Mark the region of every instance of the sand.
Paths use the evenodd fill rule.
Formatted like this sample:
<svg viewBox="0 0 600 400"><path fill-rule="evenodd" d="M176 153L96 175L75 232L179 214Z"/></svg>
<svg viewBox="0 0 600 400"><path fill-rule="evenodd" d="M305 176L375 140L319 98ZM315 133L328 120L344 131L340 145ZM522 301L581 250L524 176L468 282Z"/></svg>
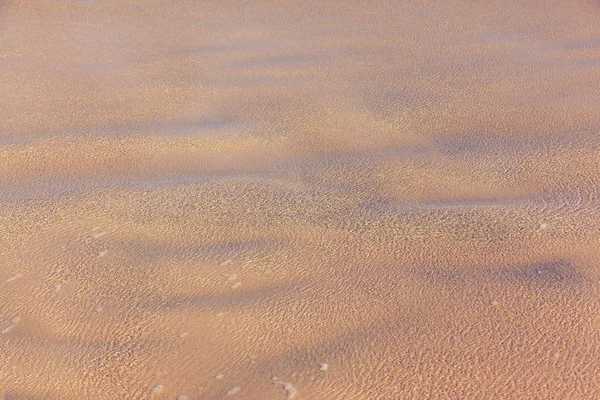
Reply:
<svg viewBox="0 0 600 400"><path fill-rule="evenodd" d="M591 0L425 1L323 1L11 0L0 3L0 391L6 399L545 399L600 399L600 52L600 3Z"/></svg>

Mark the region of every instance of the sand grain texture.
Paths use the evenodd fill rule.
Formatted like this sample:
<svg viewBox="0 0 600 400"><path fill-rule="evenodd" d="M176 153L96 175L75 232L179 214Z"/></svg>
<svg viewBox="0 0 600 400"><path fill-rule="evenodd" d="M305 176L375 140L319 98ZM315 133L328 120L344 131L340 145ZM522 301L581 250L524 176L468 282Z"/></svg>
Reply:
<svg viewBox="0 0 600 400"><path fill-rule="evenodd" d="M600 4L595 1L300 1L8 1L0 3L0 391L6 399L480 399L600 399L600 84Z"/></svg>

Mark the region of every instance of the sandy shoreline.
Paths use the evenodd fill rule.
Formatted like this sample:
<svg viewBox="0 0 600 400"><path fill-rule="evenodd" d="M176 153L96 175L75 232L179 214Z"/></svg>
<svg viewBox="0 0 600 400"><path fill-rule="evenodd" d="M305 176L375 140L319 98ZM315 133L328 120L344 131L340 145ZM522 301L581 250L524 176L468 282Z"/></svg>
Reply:
<svg viewBox="0 0 600 400"><path fill-rule="evenodd" d="M600 85L600 5L593 1L494 1L260 2L72 1L3 2L0 8L0 245L0 391L6 399L341 399L508 398L594 399L600 397L600 240L600 136Z"/></svg>

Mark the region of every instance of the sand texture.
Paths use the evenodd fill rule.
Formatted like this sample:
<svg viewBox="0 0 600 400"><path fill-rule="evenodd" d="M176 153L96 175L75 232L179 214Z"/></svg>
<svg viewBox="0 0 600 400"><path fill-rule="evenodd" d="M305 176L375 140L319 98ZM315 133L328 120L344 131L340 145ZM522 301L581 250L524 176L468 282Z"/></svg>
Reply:
<svg viewBox="0 0 600 400"><path fill-rule="evenodd" d="M600 2L589 0L256 1L228 0L0 0L0 396L7 400L74 399L298 399L600 399Z"/></svg>

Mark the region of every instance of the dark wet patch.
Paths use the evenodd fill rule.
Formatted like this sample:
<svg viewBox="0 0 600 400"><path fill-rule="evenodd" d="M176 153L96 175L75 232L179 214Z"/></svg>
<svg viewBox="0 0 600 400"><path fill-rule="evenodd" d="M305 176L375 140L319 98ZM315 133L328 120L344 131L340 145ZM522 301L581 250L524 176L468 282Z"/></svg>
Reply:
<svg viewBox="0 0 600 400"><path fill-rule="evenodd" d="M4 400L43 400L49 398L59 398L58 396L54 397L47 393L48 394L46 395L50 397L44 397L32 396L29 394L25 394L17 392L11 391L10 392L6 392L2 398Z"/></svg>
<svg viewBox="0 0 600 400"><path fill-rule="evenodd" d="M239 310L240 307L251 307L263 302L267 302L285 295L294 293L297 286L297 282L287 282L289 283L275 284L258 288L246 289L243 288L232 290L228 287L224 287L225 292L220 294L210 295L175 296L164 300L155 299L143 303L144 306L152 310L159 310L163 312L170 312L176 310L183 310L212 311L219 310L223 311L232 310Z"/></svg>
<svg viewBox="0 0 600 400"><path fill-rule="evenodd" d="M429 282L438 284L457 285L471 284L475 282L494 284L514 284L536 286L563 285L569 285L581 283L584 279L584 275L577 268L575 264L565 260L554 260L545 262L522 265L478 268L474 267L463 268L441 267L432 267L425 270L417 267L413 269L414 273L421 276Z"/></svg>
<svg viewBox="0 0 600 400"><path fill-rule="evenodd" d="M566 283L578 281L582 278L580 274L572 263L562 260L553 261L533 264L522 266L504 268L496 270L489 270L485 273L493 279L502 281L526 283L529 284L541 284Z"/></svg>
<svg viewBox="0 0 600 400"><path fill-rule="evenodd" d="M589 38L585 39L581 39L571 40L560 43L553 45L553 47L558 49L577 50L582 50L595 49L600 48L600 38Z"/></svg>
<svg viewBox="0 0 600 400"><path fill-rule="evenodd" d="M280 239L272 239L260 239L219 242L200 244L174 244L157 240L134 240L132 239L120 241L115 240L112 247L131 255L135 255L136 260L146 262L192 260L213 263L210 265L216 265L228 259L236 259L243 256L247 258L249 255L264 254L279 251L286 247L287 242Z"/></svg>

